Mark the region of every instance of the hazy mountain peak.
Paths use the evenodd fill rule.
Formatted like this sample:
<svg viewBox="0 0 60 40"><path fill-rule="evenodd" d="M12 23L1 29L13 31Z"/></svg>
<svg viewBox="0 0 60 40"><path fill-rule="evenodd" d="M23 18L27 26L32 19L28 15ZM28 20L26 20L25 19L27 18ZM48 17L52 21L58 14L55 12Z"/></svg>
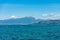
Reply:
<svg viewBox="0 0 60 40"><path fill-rule="evenodd" d="M14 20L14 18L3 20L0 21L0 24L4 24L9 25L7 24L14 25L12 24L16 25L23 24L23 25L28 24L30 24L38 22L40 20L38 20L33 17L24 17L22 18L15 18Z"/></svg>

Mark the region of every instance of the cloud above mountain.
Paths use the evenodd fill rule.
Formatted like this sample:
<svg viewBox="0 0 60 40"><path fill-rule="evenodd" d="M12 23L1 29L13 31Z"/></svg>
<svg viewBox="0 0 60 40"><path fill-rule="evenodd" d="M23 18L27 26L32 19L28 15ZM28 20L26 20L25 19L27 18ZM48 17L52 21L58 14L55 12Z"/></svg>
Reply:
<svg viewBox="0 0 60 40"><path fill-rule="evenodd" d="M56 19L60 19L60 14L41 14L40 17L42 19L54 19L52 20Z"/></svg>
<svg viewBox="0 0 60 40"><path fill-rule="evenodd" d="M14 16L9 17L12 18L17 18L17 17L13 15Z"/></svg>

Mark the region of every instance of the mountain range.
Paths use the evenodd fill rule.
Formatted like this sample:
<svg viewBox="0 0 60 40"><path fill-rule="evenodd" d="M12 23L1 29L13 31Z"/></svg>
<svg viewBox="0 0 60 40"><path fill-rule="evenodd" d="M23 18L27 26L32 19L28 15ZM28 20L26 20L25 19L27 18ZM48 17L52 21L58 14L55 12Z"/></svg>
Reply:
<svg viewBox="0 0 60 40"><path fill-rule="evenodd" d="M36 23L40 21L40 19L36 19L33 17L24 17L22 18L13 18L4 20L0 20L0 25L24 25Z"/></svg>
<svg viewBox="0 0 60 40"><path fill-rule="evenodd" d="M35 24L60 24L60 20L48 20L36 19L33 17L25 17L21 18L13 18L4 20L0 20L0 25L22 25Z"/></svg>

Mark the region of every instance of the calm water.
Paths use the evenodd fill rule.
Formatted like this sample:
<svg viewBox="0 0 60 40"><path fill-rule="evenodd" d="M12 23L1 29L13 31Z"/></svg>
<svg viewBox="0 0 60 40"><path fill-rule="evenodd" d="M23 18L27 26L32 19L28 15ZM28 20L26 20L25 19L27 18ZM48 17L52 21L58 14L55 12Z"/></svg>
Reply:
<svg viewBox="0 0 60 40"><path fill-rule="evenodd" d="M24 40L22 39L27 40L38 40L36 39L41 40L60 40L60 25L56 25L50 24L52 25L0 25L0 40Z"/></svg>

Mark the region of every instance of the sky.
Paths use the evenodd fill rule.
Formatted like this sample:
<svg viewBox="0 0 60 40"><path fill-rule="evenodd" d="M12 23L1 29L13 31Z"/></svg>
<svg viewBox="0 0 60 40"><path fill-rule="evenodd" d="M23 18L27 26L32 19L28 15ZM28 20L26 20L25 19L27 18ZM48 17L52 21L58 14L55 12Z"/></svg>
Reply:
<svg viewBox="0 0 60 40"><path fill-rule="evenodd" d="M12 18L16 18L27 17L25 16L29 17L30 16L41 19L60 19L60 0L0 0L0 20Z"/></svg>

